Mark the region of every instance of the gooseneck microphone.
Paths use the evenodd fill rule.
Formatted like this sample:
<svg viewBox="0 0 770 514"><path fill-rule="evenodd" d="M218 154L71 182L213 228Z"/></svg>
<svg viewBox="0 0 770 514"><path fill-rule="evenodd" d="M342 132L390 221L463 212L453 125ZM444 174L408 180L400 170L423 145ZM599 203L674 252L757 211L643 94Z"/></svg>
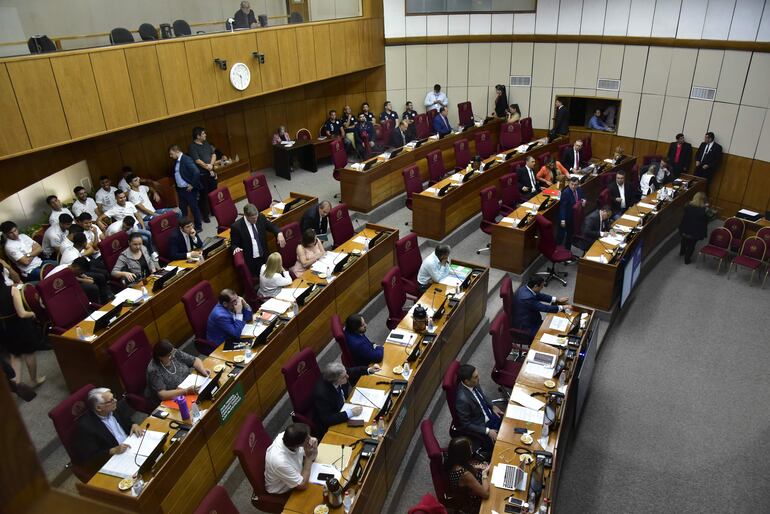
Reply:
<svg viewBox="0 0 770 514"><path fill-rule="evenodd" d="M283 197L278 190L276 185L275 184L271 184L273 187L275 191L278 196L278 202L282 202L283 198Z"/></svg>
<svg viewBox="0 0 770 514"><path fill-rule="evenodd" d="M150 423L148 422L145 427L145 429L142 435L139 446L138 445L137 451L134 457L134 462L139 468L141 465L137 460L146 434L150 427Z"/></svg>

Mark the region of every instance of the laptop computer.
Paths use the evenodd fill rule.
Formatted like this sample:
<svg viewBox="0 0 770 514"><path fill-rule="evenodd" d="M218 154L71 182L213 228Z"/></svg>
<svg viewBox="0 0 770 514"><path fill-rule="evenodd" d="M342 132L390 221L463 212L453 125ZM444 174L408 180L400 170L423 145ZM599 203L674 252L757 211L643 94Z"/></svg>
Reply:
<svg viewBox="0 0 770 514"><path fill-rule="evenodd" d="M170 279L177 275L180 269L179 267L175 267L173 270L167 271L160 277L154 281L152 289L153 293L157 292L163 289Z"/></svg>

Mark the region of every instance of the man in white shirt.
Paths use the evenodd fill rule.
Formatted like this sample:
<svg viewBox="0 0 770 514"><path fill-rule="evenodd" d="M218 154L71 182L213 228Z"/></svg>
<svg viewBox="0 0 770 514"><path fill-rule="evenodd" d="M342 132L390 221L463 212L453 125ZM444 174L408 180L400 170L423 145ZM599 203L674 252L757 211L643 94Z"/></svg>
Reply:
<svg viewBox="0 0 770 514"><path fill-rule="evenodd" d="M111 186L111 180L105 175L100 176L100 188L95 193L95 200L99 211L103 214L115 205L116 205L115 194L118 188Z"/></svg>
<svg viewBox="0 0 770 514"><path fill-rule="evenodd" d="M424 103L426 110L439 110L443 107L448 107L448 99L446 95L441 90L440 84L435 84L433 91L428 92L425 98Z"/></svg>
<svg viewBox="0 0 770 514"><path fill-rule="evenodd" d="M616 173L616 181L608 187L614 213L616 218L620 216L629 206L636 204L639 200L639 195L632 184L625 184L625 172L621 170Z"/></svg>
<svg viewBox="0 0 770 514"><path fill-rule="evenodd" d="M524 167L517 170L517 178L522 196L528 199L536 195L540 192L541 188L540 184L537 182L535 173L536 159L530 155L526 160Z"/></svg>
<svg viewBox="0 0 770 514"><path fill-rule="evenodd" d="M153 204L151 197L157 202L161 200L160 195L153 189L148 186L141 184L141 180L139 176L130 173L126 178L130 188L128 192L128 200L133 203L142 216L144 221L148 222L154 217L175 209L165 208L156 209Z"/></svg>
<svg viewBox="0 0 770 514"><path fill-rule="evenodd" d="M79 215L75 222L81 227L82 227L87 239L87 247L93 251L92 257L96 258L100 257L100 252L98 246L98 244L104 236L103 231L96 224L91 216L87 211Z"/></svg>
<svg viewBox="0 0 770 514"><path fill-rule="evenodd" d="M316 438L310 436L308 426L302 423L293 423L283 432L279 434L266 452L265 459L265 487L268 493L275 494L282 494L294 489L299 490L306 490L309 483L311 467L317 456L318 450L318 443Z"/></svg>
<svg viewBox="0 0 770 514"><path fill-rule="evenodd" d="M130 234L132 232L136 222L134 218L128 216L120 220L116 221L110 224L107 229L104 235L108 237L122 231Z"/></svg>
<svg viewBox="0 0 770 514"><path fill-rule="evenodd" d="M68 214L74 219L71 211L65 207L62 207L61 202L56 195L51 195L46 198L47 204L51 207L52 211L49 216L49 224L53 226L58 223L59 217L62 214Z"/></svg>
<svg viewBox="0 0 770 514"><path fill-rule="evenodd" d="M425 291L434 283L438 283L450 274L450 268L449 257L451 250L450 245L438 245L432 254L424 259L419 269L417 279L421 292Z"/></svg>
<svg viewBox="0 0 770 514"><path fill-rule="evenodd" d="M26 281L36 281L40 279L40 271L43 261L40 257L42 253L42 246L25 234L20 234L17 225L12 221L5 221L0 226L0 231L6 237L5 250L7 256L12 259Z"/></svg>
<svg viewBox="0 0 770 514"><path fill-rule="evenodd" d="M42 245L43 253L46 258L56 259L61 247L63 241L66 237L73 222L72 216L67 213L62 213L58 218L57 222L51 225L45 232Z"/></svg>
<svg viewBox="0 0 770 514"><path fill-rule="evenodd" d="M147 249L152 254L154 250L150 231L146 229L141 215L137 215L137 210L134 204L126 200L126 194L122 191L115 191L116 205L105 212L105 215L111 218L113 222L120 221L127 217L137 222L139 227L134 226L131 232L140 234ZM110 227L108 227L108 232L110 231Z"/></svg>
<svg viewBox="0 0 770 514"><path fill-rule="evenodd" d="M118 189L127 193L130 189L130 185L129 181L128 176L133 174L133 169L129 166L123 166L121 172L122 176L120 182L119 180Z"/></svg>
<svg viewBox="0 0 770 514"><path fill-rule="evenodd" d="M101 212L94 199L88 197L85 187L79 186L74 188L73 192L75 196L75 200L72 205L71 210L73 214L73 217L76 221L83 212L90 214L92 220L97 220L102 213ZM101 227L99 228L103 229L106 227Z"/></svg>

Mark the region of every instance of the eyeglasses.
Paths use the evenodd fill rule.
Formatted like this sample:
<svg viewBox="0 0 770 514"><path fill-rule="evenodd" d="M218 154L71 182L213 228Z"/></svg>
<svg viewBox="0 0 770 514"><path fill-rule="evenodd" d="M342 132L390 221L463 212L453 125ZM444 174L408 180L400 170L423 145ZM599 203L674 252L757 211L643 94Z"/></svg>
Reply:
<svg viewBox="0 0 770 514"><path fill-rule="evenodd" d="M100 404L110 404L118 402L116 401L118 400L114 397L111 399L103 402Z"/></svg>

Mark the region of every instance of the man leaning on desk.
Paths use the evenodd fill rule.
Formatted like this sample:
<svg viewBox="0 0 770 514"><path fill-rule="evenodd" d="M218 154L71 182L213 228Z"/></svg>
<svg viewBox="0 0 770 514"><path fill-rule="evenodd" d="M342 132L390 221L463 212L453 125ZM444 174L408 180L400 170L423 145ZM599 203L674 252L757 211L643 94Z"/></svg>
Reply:
<svg viewBox="0 0 770 514"><path fill-rule="evenodd" d="M351 381L354 386L361 376L375 373L381 369L377 364L370 367L362 366L351 367L346 369L340 362L332 362L323 369L320 377L313 390L314 417L318 432L317 436L321 438L331 426L342 423L353 417L360 415L362 411L362 406L355 406L343 407L351 391Z"/></svg>
<svg viewBox="0 0 770 514"><path fill-rule="evenodd" d="M230 228L231 245L234 253L243 252L245 261L252 275L258 276L261 266L265 263L267 256L266 232L270 232L275 235L278 244L282 249L286 243L283 235L278 226L268 221L266 217L252 204L246 204L243 209L243 217L237 220Z"/></svg>
<svg viewBox="0 0 770 514"><path fill-rule="evenodd" d="M427 257L422 263L419 269L417 279L419 286L421 292L425 292L433 283L438 283L449 275L451 271L449 260L451 249L449 245L438 245L434 251L434 253Z"/></svg>
<svg viewBox="0 0 770 514"><path fill-rule="evenodd" d="M173 232L169 240L169 256L171 260L176 260L197 259L202 255L201 251L203 243L200 237L194 227L193 221L187 218L182 218L179 222L179 228Z"/></svg>
<svg viewBox="0 0 770 514"><path fill-rule="evenodd" d="M243 328L253 317L253 313L248 303L233 291L229 289L223 289L218 298L218 302L210 314L207 323L207 339L215 343L220 344L228 339L236 339L240 338Z"/></svg>
<svg viewBox="0 0 770 514"><path fill-rule="evenodd" d="M541 312L555 313L564 311L567 306L568 298L564 297L558 298L545 294L541 292L544 286L544 278L533 274L528 280L527 284L519 287L514 296L515 306L513 323L515 327L527 331L533 340L542 323L542 317Z"/></svg>

